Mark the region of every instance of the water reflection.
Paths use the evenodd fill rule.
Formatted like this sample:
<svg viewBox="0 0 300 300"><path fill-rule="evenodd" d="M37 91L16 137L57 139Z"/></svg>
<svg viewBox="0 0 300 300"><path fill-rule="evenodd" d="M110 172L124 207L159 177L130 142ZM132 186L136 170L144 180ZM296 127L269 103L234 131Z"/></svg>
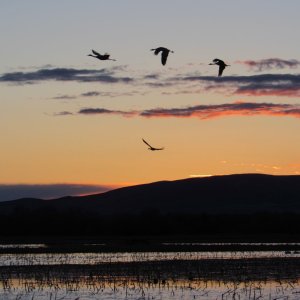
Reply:
<svg viewBox="0 0 300 300"><path fill-rule="evenodd" d="M74 265L78 264L82 265L83 264L94 265L108 263L120 263L137 262L160 261L192 260L211 260L234 259L273 258L282 258L286 257L293 258L300 258L300 253L295 251L292 252L280 251L217 251L215 252L139 252L95 253L44 253L32 254L28 253L22 254L0 254L0 266L22 266L45 265L70 264Z"/></svg>
<svg viewBox="0 0 300 300"><path fill-rule="evenodd" d="M0 249L34 249L41 248L45 248L48 246L45 244L0 244Z"/></svg>
<svg viewBox="0 0 300 300"><path fill-rule="evenodd" d="M0 254L0 299L11 300L89 300L94 299L111 300L164 299L181 300L200 299L227 300L232 299L239 300L278 299L300 300L300 266L299 253L295 251L221 251L207 252L196 251L194 252L152 252L82 253L48 253Z"/></svg>
<svg viewBox="0 0 300 300"><path fill-rule="evenodd" d="M21 278L11 280L7 285L0 285L0 295L1 299L13 300L18 299L38 299L42 300L65 299L80 300L99 299L106 300L113 299L117 300L122 299L203 299L212 299L216 300L227 299L251 300L258 299L285 299L294 300L299 299L300 291L299 284L299 280L284 280L276 281L272 280L262 281L232 281L204 280L198 279L194 280L170 279L166 279L158 281L125 277L121 278L108 277L79 277L70 279L63 277L49 278L47 282L43 282L36 279L27 279Z"/></svg>
<svg viewBox="0 0 300 300"><path fill-rule="evenodd" d="M277 243L272 243L260 242L262 243L254 242L248 243L244 242L232 243L223 243L225 242L219 243L215 243L195 242L165 242L161 244L163 245L172 246L300 246L300 243L294 242L296 243L281 243L275 242Z"/></svg>

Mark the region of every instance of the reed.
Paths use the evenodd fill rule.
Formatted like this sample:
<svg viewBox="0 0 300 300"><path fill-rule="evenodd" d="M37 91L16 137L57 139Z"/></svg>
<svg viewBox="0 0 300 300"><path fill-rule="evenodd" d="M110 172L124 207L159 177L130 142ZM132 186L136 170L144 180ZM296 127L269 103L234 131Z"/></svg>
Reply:
<svg viewBox="0 0 300 300"><path fill-rule="evenodd" d="M225 255L221 257L214 254L208 259L196 254L187 253L184 261L184 253L175 253L179 258L169 261L167 253L158 253L155 259L148 253L132 253L125 255L116 252L110 256L102 254L103 263L95 262L100 257L94 253L73 255L48 253L41 258L34 254L16 254L6 266L0 266L0 299L15 300L30 300L89 299L176 299L210 299L225 300L234 299L238 300L279 299L295 300L300 298L300 263L298 258L288 257L258 258L259 257L234 259ZM71 264L74 259L81 260L81 264Z"/></svg>

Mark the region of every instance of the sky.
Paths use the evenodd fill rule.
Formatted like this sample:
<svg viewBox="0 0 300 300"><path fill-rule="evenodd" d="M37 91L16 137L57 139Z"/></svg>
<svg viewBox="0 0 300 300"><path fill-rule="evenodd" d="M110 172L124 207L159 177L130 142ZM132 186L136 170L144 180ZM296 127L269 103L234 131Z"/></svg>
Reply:
<svg viewBox="0 0 300 300"><path fill-rule="evenodd" d="M1 1L0 18L1 53L0 68L0 129L1 139L0 172L0 201L32 196L44 198L101 192L118 187L164 180L173 180L198 176L244 173L258 173L292 175L300 174L300 100L300 41L297 37L297 31L300 26L299 12L300 2L296 0L255 0L249 1L227 0L167 0L161 1L131 0L125 1L109 0L55 0L49 1L27 0ZM160 46L173 50L164 67L150 49ZM214 58L222 59L229 65L221 77L217 77L218 67L210 64ZM102 53L108 53L117 61L101 61L89 56L92 49ZM164 147L164 151L149 151L142 138L155 147Z"/></svg>

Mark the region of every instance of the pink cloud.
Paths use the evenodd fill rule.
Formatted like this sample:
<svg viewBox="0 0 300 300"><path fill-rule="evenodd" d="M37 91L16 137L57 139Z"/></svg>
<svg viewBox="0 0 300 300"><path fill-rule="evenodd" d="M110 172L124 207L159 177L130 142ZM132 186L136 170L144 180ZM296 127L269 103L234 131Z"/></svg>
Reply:
<svg viewBox="0 0 300 300"><path fill-rule="evenodd" d="M78 112L80 114L91 114L95 115L100 114L115 114L127 117L131 117L138 116L148 118L167 118L171 117L176 118L190 118L195 117L204 120L228 116L286 116L300 118L300 105L292 104L259 103L255 103L239 101L238 102L212 105L199 105L180 108L158 108L140 111L117 111L99 108L90 108L83 109Z"/></svg>

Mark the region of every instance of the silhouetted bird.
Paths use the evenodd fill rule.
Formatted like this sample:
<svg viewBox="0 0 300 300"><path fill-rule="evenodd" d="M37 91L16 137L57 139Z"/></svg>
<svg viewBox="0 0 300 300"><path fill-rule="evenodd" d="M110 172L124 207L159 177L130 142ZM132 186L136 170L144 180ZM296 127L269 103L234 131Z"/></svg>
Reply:
<svg viewBox="0 0 300 300"><path fill-rule="evenodd" d="M218 76L222 76L222 74L224 70L227 66L231 66L226 64L225 65L224 61L221 60L216 58L216 59L213 60L213 63L208 64L211 65L218 65L219 67L219 69Z"/></svg>
<svg viewBox="0 0 300 300"><path fill-rule="evenodd" d="M106 53L103 55L102 55L94 50L92 50L92 51L94 55L90 54L87 56L91 56L100 60L108 60L117 61L114 59L110 59L109 57L111 56L107 53Z"/></svg>
<svg viewBox="0 0 300 300"><path fill-rule="evenodd" d="M175 52L164 47L159 47L157 48L151 49L151 51L154 51L154 54L157 55L161 52L162 52L161 55L161 62L164 66L166 64L167 58L169 54L169 52L173 53Z"/></svg>
<svg viewBox="0 0 300 300"><path fill-rule="evenodd" d="M155 148L153 147L143 139L142 139L144 143L148 146L150 147L148 149L152 151L162 150L165 148Z"/></svg>

